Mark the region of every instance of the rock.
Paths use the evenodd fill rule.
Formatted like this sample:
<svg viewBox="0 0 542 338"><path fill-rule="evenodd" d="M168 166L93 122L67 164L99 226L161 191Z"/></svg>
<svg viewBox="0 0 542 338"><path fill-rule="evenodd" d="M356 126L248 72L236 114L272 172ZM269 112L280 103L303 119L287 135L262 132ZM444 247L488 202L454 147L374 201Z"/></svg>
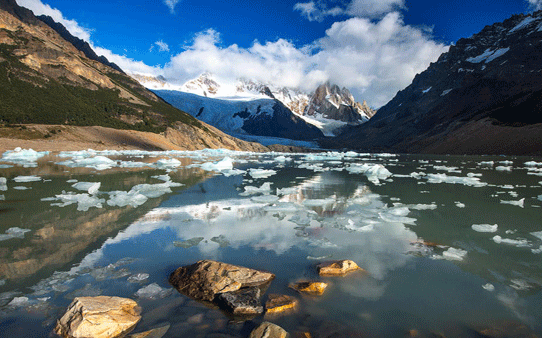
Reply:
<svg viewBox="0 0 542 338"><path fill-rule="evenodd" d="M298 305L298 301L293 296L274 294L270 294L265 306L266 306L266 314L274 314L288 312L293 312L297 309Z"/></svg>
<svg viewBox="0 0 542 338"><path fill-rule="evenodd" d="M293 338L312 338L311 334L308 332L296 332L295 334L294 332Z"/></svg>
<svg viewBox="0 0 542 338"><path fill-rule="evenodd" d="M217 300L220 304L224 306L230 311L234 314L245 315L255 315L263 313L263 307L260 302L261 292L260 288L254 287L244 288L237 291L231 292L222 293L218 295Z"/></svg>
<svg viewBox="0 0 542 338"><path fill-rule="evenodd" d="M164 325L144 332L133 334L128 337L132 338L160 338L164 336L170 328L170 324L168 323Z"/></svg>
<svg viewBox="0 0 542 338"><path fill-rule="evenodd" d="M169 281L179 292L198 300L213 301L217 294L236 291L244 287L259 286L264 286L274 279L275 275L270 273L210 260L203 260L188 266L181 267L174 271L169 277Z"/></svg>
<svg viewBox="0 0 542 338"><path fill-rule="evenodd" d="M289 336L287 332L279 326L275 324L268 322L264 322L250 333L249 338L285 338Z"/></svg>
<svg viewBox="0 0 542 338"><path fill-rule="evenodd" d="M141 310L135 301L130 299L115 297L99 296L97 297L83 297L75 298L69 306L63 317L58 321L54 331L61 336L67 338L89 337L98 338L107 338L120 337L124 336L134 328L141 318L140 313Z"/></svg>
<svg viewBox="0 0 542 338"><path fill-rule="evenodd" d="M317 267L318 272L320 276L343 276L352 271L362 270L356 263L350 260L341 260L339 261L327 262L319 264Z"/></svg>
<svg viewBox="0 0 542 338"><path fill-rule="evenodd" d="M299 292L304 293L311 295L316 295L318 296L323 294L328 285L327 283L323 282L316 282L307 281L303 282L300 282L292 284L289 287Z"/></svg>

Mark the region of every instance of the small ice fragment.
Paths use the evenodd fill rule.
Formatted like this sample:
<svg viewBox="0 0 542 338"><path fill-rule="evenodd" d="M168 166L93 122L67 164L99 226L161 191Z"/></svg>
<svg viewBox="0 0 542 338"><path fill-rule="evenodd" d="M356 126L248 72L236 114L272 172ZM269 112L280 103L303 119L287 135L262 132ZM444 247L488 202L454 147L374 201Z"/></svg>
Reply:
<svg viewBox="0 0 542 338"><path fill-rule="evenodd" d="M538 231L540 232L531 232L531 236L532 235L536 237L541 240L542 240L542 231Z"/></svg>
<svg viewBox="0 0 542 338"><path fill-rule="evenodd" d="M233 169L233 162L231 158L230 157L226 157L220 161L216 162L211 162L203 163L201 166L202 169L208 171L218 171L229 170Z"/></svg>
<svg viewBox="0 0 542 338"><path fill-rule="evenodd" d="M461 208L465 208L466 205L463 203L459 202L455 202L456 207Z"/></svg>
<svg viewBox="0 0 542 338"><path fill-rule="evenodd" d="M79 181L76 179L69 179L71 180L67 180L66 183L75 183Z"/></svg>
<svg viewBox="0 0 542 338"><path fill-rule="evenodd" d="M436 255L432 256L433 259L442 259L454 261L462 261L467 254L467 250L458 249L451 247L442 253L442 256Z"/></svg>
<svg viewBox="0 0 542 338"><path fill-rule="evenodd" d="M100 182L80 182L73 184L72 187L78 190L83 191L87 191L89 195L93 195L97 193L99 188L100 188L101 184Z"/></svg>
<svg viewBox="0 0 542 338"><path fill-rule="evenodd" d="M252 178L256 179L259 178L267 178L271 176L276 174L276 172L275 170L267 169L256 169L253 168L249 169L249 175L253 177Z"/></svg>
<svg viewBox="0 0 542 338"><path fill-rule="evenodd" d="M512 171L512 167L510 166L498 166L494 169L497 171Z"/></svg>
<svg viewBox="0 0 542 338"><path fill-rule="evenodd" d="M492 166L494 165L494 161L483 161L479 163L479 165L484 166Z"/></svg>
<svg viewBox="0 0 542 338"><path fill-rule="evenodd" d="M6 230L5 234L0 234L0 241L6 240L14 238L20 238L20 239L24 238L24 233L32 231L29 229L24 229L17 227L13 227Z"/></svg>
<svg viewBox="0 0 542 338"><path fill-rule="evenodd" d="M479 232L492 233L497 231L498 229L498 225L496 224L492 225L488 224L476 224L472 225L472 227L473 230Z"/></svg>
<svg viewBox="0 0 542 338"><path fill-rule="evenodd" d="M27 297L15 297L8 305L8 306L17 307L21 307L25 306L29 304L29 298Z"/></svg>
<svg viewBox="0 0 542 338"><path fill-rule="evenodd" d="M502 236L497 235L492 238L495 243L500 244L506 244L513 245L517 247L525 247L529 245L529 243L527 240L523 239L516 240L505 238L500 237Z"/></svg>
<svg viewBox="0 0 542 338"><path fill-rule="evenodd" d="M525 162L524 165L527 166L542 166L542 162L528 161L530 162Z"/></svg>
<svg viewBox="0 0 542 338"><path fill-rule="evenodd" d="M508 204L518 206L522 208L524 208L524 204L525 198L523 198L518 201L513 201L501 200L500 203L503 204Z"/></svg>
<svg viewBox="0 0 542 338"><path fill-rule="evenodd" d="M13 180L18 183L35 182L40 181L43 179L40 177L38 177L34 175L32 176L18 176L13 179Z"/></svg>
<svg viewBox="0 0 542 338"><path fill-rule="evenodd" d="M489 283L488 283L484 285L482 285L482 288L486 290L491 292L495 290L495 288L493 284Z"/></svg>
<svg viewBox="0 0 542 338"><path fill-rule="evenodd" d="M27 190L31 189L31 188L23 186L16 186L12 188L15 190Z"/></svg>
<svg viewBox="0 0 542 338"><path fill-rule="evenodd" d="M269 182L265 182L258 188L259 187L250 186L246 186L244 187L245 191L239 195L243 196L247 196L255 194L259 194L270 193L271 191L271 183Z"/></svg>
<svg viewBox="0 0 542 338"><path fill-rule="evenodd" d="M170 159L161 159L156 162L156 165L160 168L173 168L177 167L181 165L181 163L179 160L172 158Z"/></svg>
<svg viewBox="0 0 542 338"><path fill-rule="evenodd" d="M256 196L251 198L251 201L258 203L269 203L267 204L273 203L279 200L279 197L274 195L263 195L261 196Z"/></svg>
<svg viewBox="0 0 542 338"><path fill-rule="evenodd" d="M140 283L148 279L149 278L149 274L145 273L138 273L128 277L127 281L130 283Z"/></svg>
<svg viewBox="0 0 542 338"><path fill-rule="evenodd" d="M277 195L288 195L297 194L299 189L300 188L294 187L285 188L281 188L283 189L277 188ZM542 195L541 196L542 198Z"/></svg>

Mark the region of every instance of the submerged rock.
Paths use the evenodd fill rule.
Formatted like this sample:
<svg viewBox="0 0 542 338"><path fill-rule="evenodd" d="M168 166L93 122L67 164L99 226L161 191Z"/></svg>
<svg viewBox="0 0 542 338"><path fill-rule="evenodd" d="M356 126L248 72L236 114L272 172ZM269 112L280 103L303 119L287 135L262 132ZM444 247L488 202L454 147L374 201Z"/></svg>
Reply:
<svg viewBox="0 0 542 338"><path fill-rule="evenodd" d="M323 294L328 285L327 283L323 282L319 282L303 281L305 282L300 282L292 284L289 287L301 293L305 293L306 294L319 296Z"/></svg>
<svg viewBox="0 0 542 338"><path fill-rule="evenodd" d="M130 335L129 338L160 338L164 336L167 332L169 329L171 325L167 323L159 327L146 331Z"/></svg>
<svg viewBox="0 0 542 338"><path fill-rule="evenodd" d="M130 299L115 297L99 296L97 297L83 297L75 298L69 306L63 317L58 321L54 331L59 335L66 338L81 338L85 337L102 338L106 338L123 337L134 328L141 318L140 313L141 310L135 301Z"/></svg>
<svg viewBox="0 0 542 338"><path fill-rule="evenodd" d="M257 287L250 287L248 288L244 288L237 291L231 292L222 293L218 295L217 300L220 304L224 306L230 311L234 314L245 315L255 315L263 313L263 307L260 301L261 294L261 290Z"/></svg>
<svg viewBox="0 0 542 338"><path fill-rule="evenodd" d="M264 322L250 333L249 338L285 338L289 336L287 332L284 329L277 325L269 322Z"/></svg>
<svg viewBox="0 0 542 338"><path fill-rule="evenodd" d="M286 295L274 294L270 294L268 299L265 305L267 314L275 314L289 312L295 312L298 306L298 301L294 297Z"/></svg>
<svg viewBox="0 0 542 338"><path fill-rule="evenodd" d="M318 272L320 276L343 276L350 272L358 270L362 270L356 263L350 260L341 260L339 261L327 262L319 264L317 267Z"/></svg>
<svg viewBox="0 0 542 338"><path fill-rule="evenodd" d="M263 286L273 280L275 275L270 273L210 260L203 260L188 266L181 267L174 271L169 277L169 281L179 292L198 300L213 301L219 293L233 292L245 287L259 286Z"/></svg>

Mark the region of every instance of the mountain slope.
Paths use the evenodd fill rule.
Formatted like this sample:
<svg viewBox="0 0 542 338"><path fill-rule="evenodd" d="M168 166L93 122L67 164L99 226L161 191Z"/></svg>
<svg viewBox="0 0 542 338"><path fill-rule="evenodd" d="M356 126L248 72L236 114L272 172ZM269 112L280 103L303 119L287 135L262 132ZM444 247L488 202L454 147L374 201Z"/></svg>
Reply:
<svg viewBox="0 0 542 338"><path fill-rule="evenodd" d="M486 27L479 33L465 39L461 39L425 71L417 75L410 86L401 91L367 123L349 130L339 137L335 143L326 146L345 147L377 151L471 154L542 154L542 11L528 15L516 15L505 21Z"/></svg>
<svg viewBox="0 0 542 338"><path fill-rule="evenodd" d="M108 66L98 56L98 61L91 59L46 24L33 15L31 11L17 5L14 0L0 0L0 125L25 124L46 124L84 126L100 126L118 129L128 129L161 133L188 133L203 141L198 143L201 149L207 144L217 147L229 147L225 144L236 143L240 148L254 149L253 145L232 138L202 123L188 114L173 107L123 73ZM177 144L181 149L188 145ZM76 38L72 37L68 40L77 42ZM226 143L218 141L228 139Z"/></svg>

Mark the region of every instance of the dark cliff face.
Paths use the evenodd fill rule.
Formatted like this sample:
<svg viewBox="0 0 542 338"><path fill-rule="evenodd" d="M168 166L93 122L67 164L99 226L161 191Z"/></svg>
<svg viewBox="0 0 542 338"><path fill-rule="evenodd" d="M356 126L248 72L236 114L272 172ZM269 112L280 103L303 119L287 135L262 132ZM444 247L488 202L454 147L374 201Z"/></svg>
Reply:
<svg viewBox="0 0 542 338"><path fill-rule="evenodd" d="M542 130L542 11L529 15L516 15L505 21L486 27L479 33L465 39L461 39L425 71L415 77L411 85L401 91L368 122L341 135L334 146L349 147L377 151L486 154L542 154L542 143L535 130Z"/></svg>
<svg viewBox="0 0 542 338"><path fill-rule="evenodd" d="M84 53L87 58L97 61L118 71L124 73L120 67L114 63L109 62L104 56L98 56L87 42L74 36L61 24L56 22L49 16L42 15L38 17L39 19L53 29L63 38L70 43L76 48L80 51Z"/></svg>

